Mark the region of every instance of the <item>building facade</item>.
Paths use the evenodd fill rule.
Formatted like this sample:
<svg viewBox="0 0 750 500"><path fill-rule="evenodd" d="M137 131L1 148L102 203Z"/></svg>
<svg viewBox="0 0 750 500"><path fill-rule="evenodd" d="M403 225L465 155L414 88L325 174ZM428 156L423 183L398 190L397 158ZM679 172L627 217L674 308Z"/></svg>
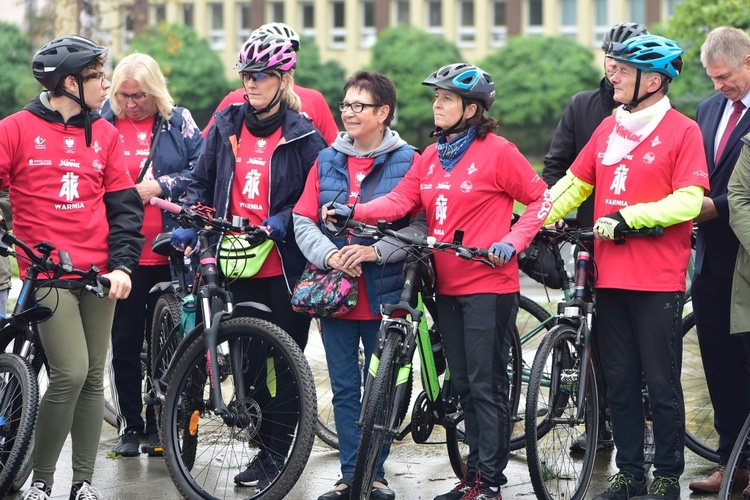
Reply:
<svg viewBox="0 0 750 500"><path fill-rule="evenodd" d="M401 24L415 27L456 43L465 61L476 62L504 44L509 37L529 35L568 36L593 49L599 49L604 32L617 22L632 21L647 25L660 22L670 17L681 0L149 0L149 23L182 23L191 27L210 44L224 62L227 77L234 78L233 66L240 47L254 29L264 23L275 21L286 23L303 35L311 36L318 44L323 62L335 60L350 73L367 65L370 60L370 50L381 30ZM132 29L132 0L58 0L57 33L80 31L81 19L96 23L100 38L110 46L114 55L119 58L127 52L129 40L134 36ZM94 8L95 21L80 15L82 3Z"/></svg>

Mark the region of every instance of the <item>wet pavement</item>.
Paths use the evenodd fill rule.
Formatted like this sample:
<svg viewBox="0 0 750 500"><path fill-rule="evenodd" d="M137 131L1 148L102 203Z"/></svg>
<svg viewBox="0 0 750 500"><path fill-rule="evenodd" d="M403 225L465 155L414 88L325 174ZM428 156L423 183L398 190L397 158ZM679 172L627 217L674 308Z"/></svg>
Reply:
<svg viewBox="0 0 750 500"><path fill-rule="evenodd" d="M117 439L115 429L105 424L102 434L93 483L102 493L102 498L110 500L159 499L181 499L170 478L163 459L144 456L136 458L108 459L108 454ZM430 499L451 489L456 481L449 465L444 445L415 444L408 439L393 445L391 455L386 464L386 475L398 499ZM304 473L287 498L291 500L316 500L319 495L330 489L338 478L339 468L337 452L316 439L313 451ZM503 489L503 498L535 498L529 478L524 451L512 453L506 472L508 483ZM686 450L686 471L681 481L682 499L697 500L713 496L691 494L687 486L691 479L710 473L714 464ZM613 473L614 452L600 452L588 498L606 488L606 478ZM68 486L71 479L70 462L70 444L68 440L58 464L57 485L53 492L52 499L68 499ZM11 500L21 500L21 493L5 497Z"/></svg>

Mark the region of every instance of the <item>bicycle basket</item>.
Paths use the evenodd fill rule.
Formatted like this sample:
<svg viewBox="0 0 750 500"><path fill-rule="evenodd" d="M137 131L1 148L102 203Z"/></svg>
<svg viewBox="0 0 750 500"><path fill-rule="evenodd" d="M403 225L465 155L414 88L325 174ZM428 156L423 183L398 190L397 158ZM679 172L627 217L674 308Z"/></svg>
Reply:
<svg viewBox="0 0 750 500"><path fill-rule="evenodd" d="M555 246L556 244L545 237L541 236L536 236L528 248L518 254L518 261L519 267L527 276L549 288L556 289L562 289L566 279L567 279L562 259L559 251Z"/></svg>

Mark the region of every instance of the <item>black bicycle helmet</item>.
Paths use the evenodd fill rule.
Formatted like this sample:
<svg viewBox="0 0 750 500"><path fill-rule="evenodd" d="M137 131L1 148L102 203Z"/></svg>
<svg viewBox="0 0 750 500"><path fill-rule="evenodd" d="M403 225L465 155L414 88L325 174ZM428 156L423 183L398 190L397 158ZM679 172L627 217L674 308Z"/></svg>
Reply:
<svg viewBox="0 0 750 500"><path fill-rule="evenodd" d="M602 43L602 50L608 53L612 50L614 44L618 43L622 43L631 38L642 35L648 35L649 33L645 27L637 23L628 22L630 23L622 23L614 25L604 36Z"/></svg>
<svg viewBox="0 0 750 500"><path fill-rule="evenodd" d="M467 63L457 63L444 66L432 74L423 81L422 85L448 90L467 98L476 99L482 102L486 110L490 109L495 99L496 93L493 80L489 74L478 67Z"/></svg>
<svg viewBox="0 0 750 500"><path fill-rule="evenodd" d="M292 45L294 51L298 52L300 48L300 37L291 27L284 23L276 22L272 22L263 25L252 32L250 38L254 38L259 35L264 34L268 34L278 36L287 39Z"/></svg>
<svg viewBox="0 0 750 500"><path fill-rule="evenodd" d="M93 61L101 57L107 52L107 48L101 46L86 38L75 35L64 35L53 40L44 45L32 58L32 70L35 78L43 87L51 91L55 89L63 78L68 75L77 75Z"/></svg>

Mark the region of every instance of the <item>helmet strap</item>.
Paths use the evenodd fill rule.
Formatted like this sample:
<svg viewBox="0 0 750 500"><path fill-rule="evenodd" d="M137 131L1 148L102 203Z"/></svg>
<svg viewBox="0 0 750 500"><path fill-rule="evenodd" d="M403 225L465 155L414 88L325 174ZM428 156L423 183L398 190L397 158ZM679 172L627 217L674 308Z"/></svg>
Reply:
<svg viewBox="0 0 750 500"><path fill-rule="evenodd" d="M642 72L640 69L637 69L637 74L635 83L634 94L632 99L630 103L624 106L625 111L630 111L641 103L655 94L664 87L666 80L664 75L661 76L661 85L657 90L652 92L648 92L642 96L638 98L638 91L640 84Z"/></svg>
<svg viewBox="0 0 750 500"><path fill-rule="evenodd" d="M460 119L452 126L445 130L437 126L433 132L431 132L430 137L448 136L454 134L458 132L462 132L468 128L465 124L465 120L463 115L466 109L466 101L463 96L461 96L462 102L462 115Z"/></svg>
<svg viewBox="0 0 750 500"><path fill-rule="evenodd" d="M61 93L80 105L84 118L84 128L86 147L90 147L92 140L92 123L90 113L91 109L85 102L83 86L83 80L80 73L75 76L76 82L78 86L78 96L75 96L63 88L60 89Z"/></svg>
<svg viewBox="0 0 750 500"><path fill-rule="evenodd" d="M257 115L269 112L274 107L278 104L281 99L281 87L280 85L276 92L274 97L268 105L264 108L259 110L255 108L248 102L249 106L253 113L253 114Z"/></svg>

